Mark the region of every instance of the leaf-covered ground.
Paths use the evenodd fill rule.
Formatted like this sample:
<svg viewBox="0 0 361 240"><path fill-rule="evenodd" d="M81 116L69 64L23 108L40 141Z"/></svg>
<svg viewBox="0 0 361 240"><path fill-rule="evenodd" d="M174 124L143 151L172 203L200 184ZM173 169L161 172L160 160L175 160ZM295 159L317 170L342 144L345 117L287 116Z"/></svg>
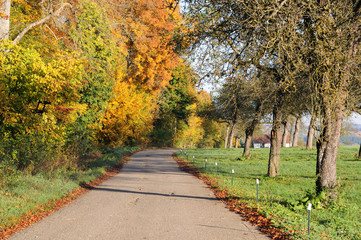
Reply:
<svg viewBox="0 0 361 240"><path fill-rule="evenodd" d="M80 196L87 192L91 189L105 181L111 177L119 173L123 166L129 159L129 156L133 153L128 153L122 157L119 163L107 170L103 175L88 183L80 186L63 197L55 200L50 201L35 208L27 212L17 219L12 219L16 224L12 226L8 227L3 227L0 233L0 239L5 239L37 222L38 222L51 214L56 211L72 202Z"/></svg>
<svg viewBox="0 0 361 240"><path fill-rule="evenodd" d="M272 237L272 239L277 239L282 240L290 238L290 234L281 228L276 228L271 220L267 218L263 215L258 212L257 209L249 207L247 204L232 196L231 192L226 188L221 188L217 183L216 179L200 173L198 169L194 167L189 163L174 155L174 159L176 160L178 164L180 169L189 173L204 181L210 188L214 193L216 197L225 203L230 210L235 212L239 214L246 220L259 227L260 231Z"/></svg>

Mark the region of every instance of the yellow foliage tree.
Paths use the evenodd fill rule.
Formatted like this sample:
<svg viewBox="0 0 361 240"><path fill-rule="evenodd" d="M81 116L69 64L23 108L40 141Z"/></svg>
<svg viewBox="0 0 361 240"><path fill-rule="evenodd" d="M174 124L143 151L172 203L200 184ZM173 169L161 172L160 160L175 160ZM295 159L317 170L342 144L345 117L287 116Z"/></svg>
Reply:
<svg viewBox="0 0 361 240"><path fill-rule="evenodd" d="M152 130L153 116L154 109L156 105L154 103L155 100L153 96L143 91L138 89L133 85L124 81L118 81L114 90L114 96L110 101L102 122L102 127L98 132L98 138L101 143L114 145L123 144L134 144L147 142L147 134Z"/></svg>
<svg viewBox="0 0 361 240"><path fill-rule="evenodd" d="M190 106L192 107L193 112L189 117L187 124L183 123L181 129L175 137L174 139L175 143L175 146L185 148L193 148L197 147L198 143L203 139L204 131L203 127L202 126L203 121L202 118L196 115L195 110L197 106L198 105L194 104Z"/></svg>

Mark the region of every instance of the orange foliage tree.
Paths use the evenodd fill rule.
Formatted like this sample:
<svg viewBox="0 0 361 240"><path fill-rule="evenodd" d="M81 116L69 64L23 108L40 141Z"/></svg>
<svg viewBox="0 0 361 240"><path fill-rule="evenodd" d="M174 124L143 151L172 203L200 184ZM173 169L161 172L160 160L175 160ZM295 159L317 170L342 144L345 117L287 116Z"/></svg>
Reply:
<svg viewBox="0 0 361 240"><path fill-rule="evenodd" d="M115 26L113 33L118 40L117 44L121 52L124 56L126 64L123 68L117 69L119 73L116 82L116 86L113 92L114 97L110 101L102 123L102 127L99 131L98 136L98 140L104 144L128 144L143 143L148 141L147 135L151 131L156 108L157 96L161 89L168 85L171 78L173 70L179 61L178 55L174 52L175 46L173 38L180 16L172 1L166 0L154 0L150 1L140 0L123 1L119 0L113 0L99 3L107 9L107 13L112 26Z"/></svg>
<svg viewBox="0 0 361 240"><path fill-rule="evenodd" d="M132 0L128 1L116 0L112 0L103 3L108 9L108 14L115 27L114 32L121 40L118 44L123 48L123 52L127 58L127 73L125 80L142 88L150 92L156 93L162 88L167 85L171 77L172 71L178 61L178 55L174 52L175 46L173 39L175 30L180 19L179 13L172 3L176 1L170 0Z"/></svg>

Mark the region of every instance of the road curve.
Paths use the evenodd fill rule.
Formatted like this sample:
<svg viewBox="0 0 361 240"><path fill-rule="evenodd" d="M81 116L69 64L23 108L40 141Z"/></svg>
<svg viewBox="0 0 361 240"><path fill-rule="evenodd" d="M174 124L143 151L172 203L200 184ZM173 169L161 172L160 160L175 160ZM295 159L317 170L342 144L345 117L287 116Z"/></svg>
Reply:
<svg viewBox="0 0 361 240"><path fill-rule="evenodd" d="M22 231L10 238L15 240L26 239L55 239L59 240L80 239L122 239L126 240L139 239L165 240L176 239L195 239L199 240L206 239L228 240L237 239L269 239L248 222L242 221L240 216L228 210L201 181L190 175L179 170L171 155L175 150L149 150L134 154L131 161L127 163L119 174L105 182L67 206L38 223Z"/></svg>

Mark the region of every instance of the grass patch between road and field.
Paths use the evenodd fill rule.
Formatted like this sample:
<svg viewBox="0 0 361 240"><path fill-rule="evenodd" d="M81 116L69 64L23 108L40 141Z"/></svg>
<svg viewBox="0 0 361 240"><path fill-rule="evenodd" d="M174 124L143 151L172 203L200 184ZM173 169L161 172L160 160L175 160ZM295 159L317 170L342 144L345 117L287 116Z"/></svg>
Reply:
<svg viewBox="0 0 361 240"><path fill-rule="evenodd" d="M298 239L361 239L361 177L359 173L361 166L361 161L356 159L357 147L346 147L342 146L339 151L337 171L338 175L338 203L330 205L326 208L312 209L311 214L311 233L307 236L307 212L306 207L296 203L302 203L306 195L315 196L315 186L316 150L306 150L302 148L283 148L281 152L280 169L280 175L275 178L267 178L267 173L269 149L252 149L251 157L245 158L241 157L243 149L194 149L177 152L178 157L187 159L184 152L188 152L188 161L205 174L217 178L217 183L220 188L227 188L232 195L249 206L257 209L268 218L272 219L275 226L280 227L291 233L293 238ZM260 179L259 190L259 203L256 202L256 178ZM231 169L235 169L233 185L231 185ZM217 177L215 162L217 162Z"/></svg>
<svg viewBox="0 0 361 240"><path fill-rule="evenodd" d="M39 206L52 207L51 203L58 199L65 197L80 186L84 185L100 177L110 168L120 163L122 157L129 153L136 151L138 148L107 148L97 157L89 160L80 168L65 168L50 172L39 173L35 175L28 173L19 171L13 172L7 177L12 179L7 179L7 184L2 184L0 191L0 233L6 229L14 226L23 220L24 216L30 212L35 211Z"/></svg>

